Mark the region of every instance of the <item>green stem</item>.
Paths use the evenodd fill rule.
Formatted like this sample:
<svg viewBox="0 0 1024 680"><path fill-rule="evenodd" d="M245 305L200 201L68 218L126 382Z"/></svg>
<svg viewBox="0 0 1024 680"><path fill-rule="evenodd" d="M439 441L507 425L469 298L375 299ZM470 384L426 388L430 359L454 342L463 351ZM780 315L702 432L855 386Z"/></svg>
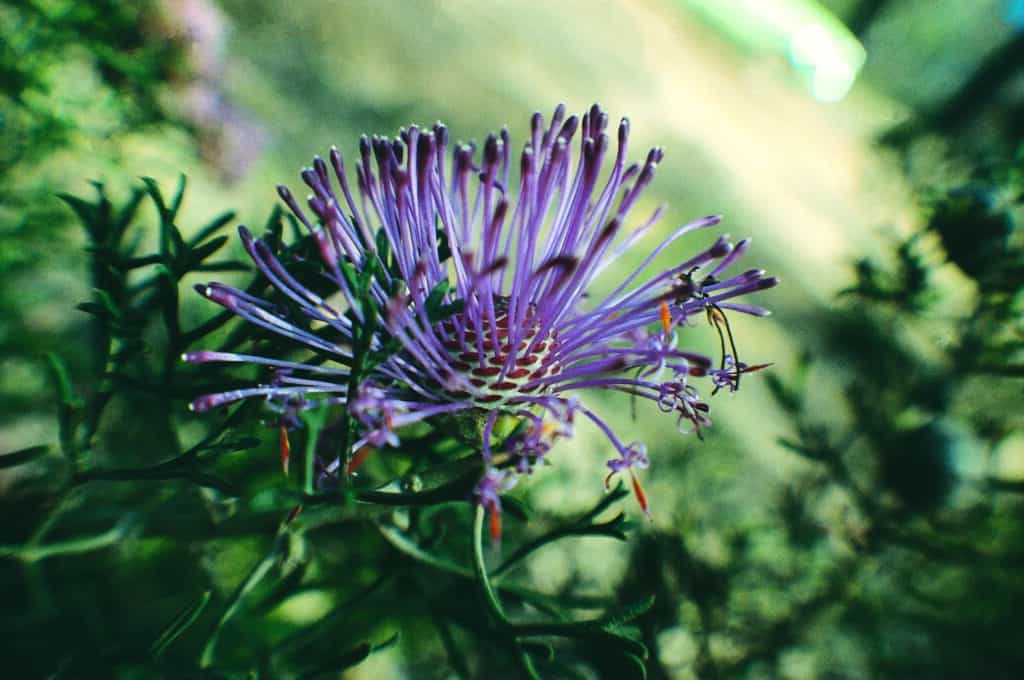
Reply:
<svg viewBox="0 0 1024 680"><path fill-rule="evenodd" d="M133 518L129 517L123 520L109 530L101 534L81 538L77 538L37 545L31 543L24 545L0 545L0 557L14 557L26 563L30 563L59 555L79 554L98 550L118 543L124 539Z"/></svg>
<svg viewBox="0 0 1024 680"><path fill-rule="evenodd" d="M474 521L473 540L474 564L474 570L485 601L497 625L499 635L505 629L511 632L512 625L505 615L502 605L490 583L484 558L483 539L483 529L486 511L482 505L477 505ZM541 680L528 653L520 645L517 636L513 633L510 637L509 642L514 656L519 664L524 676L529 680Z"/></svg>
<svg viewBox="0 0 1024 680"><path fill-rule="evenodd" d="M463 566L433 555L420 547L399 530L393 527L381 526L379 530L386 540L395 548L406 555L420 562L437 569L464 578L472 578L474 573Z"/></svg>
<svg viewBox="0 0 1024 680"><path fill-rule="evenodd" d="M501 564L495 569L491 575L494 579L498 579L521 562L533 552L548 544L567 537L574 536L607 535L601 531L603 527L596 525L569 525L571 526L560 527L530 542L523 545L514 552Z"/></svg>
<svg viewBox="0 0 1024 680"><path fill-rule="evenodd" d="M318 407L304 411L301 416L306 428L306 437L304 455L304 493L308 496L315 494L315 464L316 452L320 437L326 426L330 409L328 404L322 402Z"/></svg>
<svg viewBox="0 0 1024 680"><path fill-rule="evenodd" d="M202 651L199 664L201 669L206 669L212 665L215 657L215 651L222 628L241 606L243 600L267 575L279 560L284 551L288 534L285 526L280 526L270 551L260 562L256 564L232 595L227 605L208 637Z"/></svg>
<svg viewBox="0 0 1024 680"><path fill-rule="evenodd" d="M623 517L621 513L611 520L600 524L593 524L594 518L620 499L628 495L620 481L614 490L607 494L591 509L571 524L559 527L521 546L505 559L490 575L497 580L535 551L547 544L568 536L605 536L625 540L625 536L621 528Z"/></svg>
<svg viewBox="0 0 1024 680"><path fill-rule="evenodd" d="M473 537L474 571L484 599L496 621L500 624L507 625L509 622L504 613L503 608L491 585L488 575L484 558L483 543L483 529L486 510L482 505L477 505L474 523Z"/></svg>
<svg viewBox="0 0 1024 680"><path fill-rule="evenodd" d="M421 548L396 528L383 526L379 528L382 535L394 548L417 561L444 572L462 578L476 580L475 571L431 554ZM558 615L546 601L546 595L517 586L507 585L498 586L500 591L530 604L538 610L553 616ZM598 608L602 602L585 598L577 598L566 602L570 606L576 608Z"/></svg>

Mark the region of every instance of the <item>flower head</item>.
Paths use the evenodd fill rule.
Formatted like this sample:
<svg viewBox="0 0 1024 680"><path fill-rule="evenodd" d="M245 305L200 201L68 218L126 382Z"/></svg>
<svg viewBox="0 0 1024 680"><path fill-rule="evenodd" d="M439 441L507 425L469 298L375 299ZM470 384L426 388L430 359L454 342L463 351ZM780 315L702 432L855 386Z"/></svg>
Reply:
<svg viewBox="0 0 1024 680"><path fill-rule="evenodd" d="M767 311L735 300L778 283L758 269L725 278L726 271L748 247L722 237L665 271L647 272L652 262L682 235L718 224L718 216L703 217L669 232L610 294L596 300L588 292L594 280L651 232L663 209L634 224L632 214L664 154L661 148L650 149L643 163L628 162L629 122L624 118L610 136L607 115L597 104L580 117L568 116L560 105L549 122L535 113L514 177L508 131L488 136L482 146L450 142L446 126L403 129L398 139L361 138L353 187L337 148L301 173L310 190L307 212L283 185L278 193L315 242L324 278L343 301L321 296L290 273L270 245L240 228L243 243L261 273L287 300L292 312L235 288L215 283L198 288L202 294L249 322L291 340L312 354L311 360L293 362L251 355L196 351L186 360L257 363L277 370L275 383L203 396L191 403L197 412L253 396L295 405L297 396L346 405L363 429L353 446L397 444L400 426L439 415L469 412L484 423L479 447L489 461L495 424L503 414L526 419L526 428L502 445L523 472L544 458L556 437L569 435L573 414L582 413L604 431L619 454L612 471L647 466L640 445L624 446L601 418L576 400L581 392L593 389L614 390L650 400L698 428L711 422L689 379L708 375L712 359L678 347L678 332L693 314L712 309L764 315ZM350 372L358 341L383 358L370 369L358 389L349 393ZM490 466L476 495L490 509L500 508L495 495L507 486ZM361 299L354 273L370 272L367 296ZM611 169L602 179L602 170L610 157ZM716 373L715 386L729 381Z"/></svg>

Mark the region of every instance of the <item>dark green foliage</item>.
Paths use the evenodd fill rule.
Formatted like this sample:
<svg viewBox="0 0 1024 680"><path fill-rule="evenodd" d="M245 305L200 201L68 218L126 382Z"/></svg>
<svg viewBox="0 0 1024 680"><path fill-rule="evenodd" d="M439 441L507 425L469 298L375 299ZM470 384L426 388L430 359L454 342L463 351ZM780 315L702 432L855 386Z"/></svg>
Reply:
<svg viewBox="0 0 1024 680"><path fill-rule="evenodd" d="M74 236L68 233L71 215L52 195L81 180L82 165L118 154L119 139L158 126L181 125L163 105L163 94L173 81L183 82L189 77L181 43L169 36L156 1L122 2L115 0L0 0L0 242L0 274L6 293L0 296L0 356L24 364L35 360L41 352L58 350L63 342L83 331L73 323L61 325L59 334L40 332L29 320L33 304L60 293L65 283L53 274L69 269L77 275ZM31 394L4 387L0 418L5 424L19 415L38 410ZM71 367L83 370L84 364L77 354L65 357ZM128 218L133 210L130 203L124 207Z"/></svg>
<svg viewBox="0 0 1024 680"><path fill-rule="evenodd" d="M14 165L60 146L66 134L74 130L74 121L63 118L45 106L45 97L51 94L53 68L73 52L86 55L102 82L124 96L124 110L128 124L139 125L165 120L166 114L158 102L154 84L172 79L176 68L176 56L180 48L171 41L150 39L146 30L156 28L155 1L125 3L114 0L93 0L89 2L23 0L13 3L5 2L1 5L3 38L0 42L0 82L4 83L3 96L19 110L13 119L26 126L13 139L19 144L6 147L0 160L0 175Z"/></svg>
<svg viewBox="0 0 1024 680"><path fill-rule="evenodd" d="M514 668L605 665L642 678L646 648L629 636L628 624L653 604L649 597L617 607L566 593L544 594L515 583L514 569L545 545L572 537L599 536L625 540L624 515L604 516L627 492L617 489L576 519L534 518L521 546L490 572L488 592L505 603L497 620L483 608L490 600L457 596L474 580L472 544L478 570L484 569L481 534L468 543L458 537L470 533L471 491L482 470L479 456L440 431L406 439L407 452L394 452L378 465L403 470L400 480L381 485L372 471L358 484L318 492L313 482L312 460L318 451L346 450L351 418L323 409L305 413L305 472L294 482L271 473L258 407L238 406L227 415L202 418L202 435L182 428L197 421L183 409L188 397L232 382L229 372L180 364L177 357L194 342L219 338L225 348L256 342L274 347L269 334L221 314L190 327L181 312L183 279L195 273L239 269L235 261L211 259L225 242L217 233L231 215L217 216L186 240L177 222L185 190L183 178L169 201L150 179L118 207L96 183L94 200L62 195L86 232L95 297L78 308L89 315L94 368L76 377L58 354L50 354L62 463L44 445L3 455L4 468L45 464L56 471L43 477L29 475L22 489L2 497L7 513L31 497L31 510L6 527L0 547L0 577L5 589L23 594L5 606L4 629L11 663L29 675L149 677L235 677L245 673L310 679L336 673L401 640L397 635L408 626L433 625L446 640L444 647L453 666L503 674ZM157 253L137 253L138 209L148 201L158 217ZM325 604L328 613L299 623L282 621L278 612L304 593ZM342 262L367 319L379 313L369 293L374 267L358 272ZM366 323L355 339L354 376L385 356L370 353ZM313 262L307 237L278 253L283 261ZM83 599L67 570L91 574L97 590ZM564 618L572 609L601 607L608 613L574 622ZM437 320L453 313L434 290L429 305ZM73 642L48 655L42 646L55 633ZM298 267L295 274L311 285L321 272ZM274 212L267 232L281 234L282 213ZM257 276L246 290L267 295L266 284ZM219 551L240 551L237 559L219 565ZM81 615L92 618L89 636L77 631ZM510 498L506 517L527 519ZM454 453L415 455L423 446ZM377 508L405 508L391 519ZM206 556L199 563L186 557L191 552ZM140 599L158 604L138 609ZM141 417L146 432L134 431Z"/></svg>
<svg viewBox="0 0 1024 680"><path fill-rule="evenodd" d="M893 240L889 253L855 262L853 283L829 309L805 310L793 323L809 344L790 372L767 371L762 378L785 417L779 424L779 444L805 463L782 490L769 516L754 522L737 517L720 521L726 559L710 565L691 547L701 528L682 523L679 533L645 535L635 543L623 596L654 589L655 606L636 621L650 651L649 678L676 678L680 666L662 663L664 636L682 630L693 649L686 670L701 678L781 677L788 658L818 644L841 650L834 656L822 652L813 677L1017 677L1024 656L1019 645L1022 553L1020 539L1024 518L1024 485L992 474L993 450L1020 432L1024 342L1024 237L1019 226L1024 207L1024 165L1019 155L1002 161L975 161L972 177L951 188L923 187L920 199L926 209L920 227L904 238ZM756 555L755 546L781 529L786 545L771 554L786 568ZM843 402L840 408L821 406L824 385L837 380ZM821 508L827 499L841 508L823 522ZM745 608L761 599L771 614L753 614ZM722 652L713 648L723 638L733 645Z"/></svg>
<svg viewBox="0 0 1024 680"><path fill-rule="evenodd" d="M293 446L305 469L288 479L276 472L276 434L267 435L258 405L233 407L227 415L191 416L182 407L194 395L240 383L233 370L179 364L179 354L200 341L227 349L257 344L284 357L294 351L274 336L221 313L201 321L182 313L184 280L197 273L242 269L231 259L216 260L230 214L218 215L187 238L177 222L185 190L183 179L168 200L153 181L146 180L118 206L97 183L93 199L62 196L86 232L94 298L78 306L88 317L93 367L79 375L56 354L49 355L60 456L43 445L2 455L0 468L36 471L2 501L10 517L0 548L0 579L13 598L2 622L13 665L30 675L148 677L323 677L360 663L375 651L399 644L412 670L442 664L459 677L673 677L659 659L660 633L686 624L698 647L693 668L702 677L735 677L773 666L832 610L841 612L844 631L886 651L871 663L882 678L968 667L980 648L993 678L1018 659L1011 633L1015 606L1024 596L1012 576L1024 559L1016 548L1015 485L992 481L981 500L951 510L956 494L983 481L963 479L959 460L978 444L976 432L999 438L1014 429L1013 416L965 400L977 375L1002 371L1013 381L1016 347L1009 313L1021 303L1003 275L1021 256L1016 231L1000 236L1004 248L972 272L979 288L974 308L960 317L942 319L950 351L938 359L915 345L941 296L931 274L950 254L926 258L915 249L929 231L951 232L964 226L935 220L896 248L896 272L877 268L843 295L848 304L817 317L821 346L801 358L794 376L766 373L767 385L791 423L782 445L821 470L777 498L777 520L795 554L813 555L829 537L812 514L812 499L832 487L847 497L850 525L839 530L853 552L825 567L815 588L788 603L785 618L750 618L737 630L729 612L757 537L738 528L728 541L734 563L712 565L688 546L685 526L680 534L649 533L632 547L632 567L614 603L567 590L547 594L534 589L517 568L552 542L583 537L627 538L625 515L608 513L627 494L620 487L578 517L539 516L507 497L505 560L487 565L482 508L471 522L471 491L482 470L479 456L443 426L404 438L401 451L381 451L360 477L333 490L315 487L314 456L348 448L353 420L328 408L307 411ZM852 424L839 428L821 420L812 400L817 367L826 357L843 365ZM281 247L285 218L275 210L265 229L304 286L319 286L322 275L309 237ZM365 339L374 328L349 313L358 330L351 368L359 376L398 347L389 341L372 353ZM366 318L377 317L370 284L379 271L340 265ZM883 618L897 633L924 636L930 658L887 647L876 627ZM156 252L138 252L136 233L145 204L156 210ZM713 652L713 638L724 632L741 641L743 653L724 659ZM256 276L244 288L286 309L289 302ZM432 319L448 316L441 287L427 296ZM765 586L785 592L789 576L767 572L757 578ZM888 584L870 586L875 562L886 566ZM58 654L45 652L54 633L72 641ZM1012 225L1015 198L994 219ZM310 597L318 613L283 615L301 608ZM1007 400L1020 388L1012 382L997 386ZM976 632L993 619L1006 634ZM950 215L943 199L936 200L933 215ZM681 604L694 607L683 624Z"/></svg>
<svg viewBox="0 0 1024 680"><path fill-rule="evenodd" d="M1010 238L1014 231L1013 217L994 202L998 199L990 193L992 187L978 186L969 186L953 192L935 204L928 228L940 237L946 256L967 275L977 280L989 280L994 272L992 268L1002 266L1009 253Z"/></svg>
<svg viewBox="0 0 1024 680"><path fill-rule="evenodd" d="M836 557L815 582L817 586L776 620L743 620L743 629L730 628L727 604L739 595L754 596L736 584L747 568L741 555L713 579L696 580L700 574L716 574L685 554L671 558L665 553L678 550L673 540L647 541L634 554L634 572L654 575L658 602L690 601L699 611L697 670L699 677L728 678L779 667L784 654L817 632L829 613L841 612L841 636L866 641L873 677L968 677L980 671L988 677L1013 678L1023 659L1018 642L1019 612L1012 608L1024 598L1019 572L1023 556L1018 539L1024 519L1020 485L986 476L979 466L983 451L1019 429L1021 318L1024 298L1019 269L1024 247L1017 219L1021 209L1020 161L981 171L972 184L931 200L931 217L918 232L897 244L890 269L864 259L857 264L855 285L841 294L845 305L821 312L814 321L821 344L801 358L792 377L767 374L767 385L789 420L781 445L814 466L814 472L787 489L778 500L778 520L785 526L789 549L812 559L826 535L811 512L824 493L845 499L842 521L830 531L852 551L844 558ZM813 400L816 376L832 363L843 367L844 396L852 419L845 427L826 421ZM960 314L938 314L946 292L932 283L938 269L950 261L973 280L972 304ZM658 632L680 624L677 611L657 609L641 621L645 641L657 640ZM707 645L714 633L741 638L743 653L727 661L715 660ZM942 250L926 258L917 245L934 236L942 243ZM692 564L689 573L671 573L661 563ZM671 677L669 670L653 666L651 677ZM739 533L737 553L754 535ZM926 338L942 337L942 351L936 351ZM850 677L837 667L835 677Z"/></svg>

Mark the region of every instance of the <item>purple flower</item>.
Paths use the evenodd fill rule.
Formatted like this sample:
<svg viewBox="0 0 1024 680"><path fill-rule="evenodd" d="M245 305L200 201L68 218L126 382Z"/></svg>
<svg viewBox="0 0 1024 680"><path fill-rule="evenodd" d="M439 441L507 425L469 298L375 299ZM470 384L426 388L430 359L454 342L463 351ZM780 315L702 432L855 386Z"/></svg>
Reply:
<svg viewBox="0 0 1024 680"><path fill-rule="evenodd" d="M639 445L624 446L600 417L577 401L579 393L593 389L614 390L650 400L698 428L708 424L707 408L687 381L709 374L712 359L677 346L686 319L710 308L765 316L766 310L735 300L778 283L759 269L723 276L749 245L722 237L668 269L649 273L650 264L682 235L716 225L720 217L708 216L675 228L654 245L642 245L664 209L634 223L633 211L663 156L662 148L651 149L643 163L628 163L629 120L623 119L610 138L607 115L597 104L580 117L567 116L560 105L549 122L535 113L515 174L510 172L513 153L507 130L488 136L480 150L473 144L451 143L445 126L403 129L398 139L362 137L352 187L337 148L301 173L310 190L308 215L285 186L277 187L283 200L316 241L325 276L339 295L326 299L298 281L267 244L240 227L243 243L259 270L301 313L297 319L269 302L217 282L199 288L201 293L249 322L293 341L317 358L309 363L218 352L190 352L185 360L254 363L278 370L276 382L199 397L191 405L197 412L255 396L273 403L346 403L354 337L361 328L374 328L370 349L399 348L371 371L349 408L363 428L355 445L397 445L400 426L438 415L463 412L484 422L480 447L489 462L495 423L504 415L526 419L526 429L503 445L521 472L543 459L555 438L571 433L572 415L582 413L605 432L627 468L647 466ZM646 249L648 256L607 295L594 299L590 284L629 249ZM342 268L364 271L375 262L378 273L370 285L374 304L364 310ZM499 484L478 488L480 502L495 508ZM432 314L439 306L452 311L441 317Z"/></svg>
<svg viewBox="0 0 1024 680"><path fill-rule="evenodd" d="M741 361L737 362L733 355L725 354L722 359L721 368L707 371L714 385L712 395L716 394L720 389L725 388L730 392L736 392L739 388L739 375L755 372L766 368L772 364L760 364L751 366Z"/></svg>
<svg viewBox="0 0 1024 680"><path fill-rule="evenodd" d="M553 404L554 408L545 417L528 411L521 411L516 414L524 419L525 427L509 436L502 445L503 450L512 455L517 473L532 474L534 467L544 463L545 457L559 438L572 438L574 414L579 408L578 399L571 397L562 404ZM486 457L490 458L489 445L484 451Z"/></svg>
<svg viewBox="0 0 1024 680"><path fill-rule="evenodd" d="M677 426L682 433L688 433L692 431L697 434L698 438L702 438L701 427L712 425L711 421L706 414L710 411L709 405L702 401L697 388L687 383L687 375L680 375L674 380L664 382L659 385L658 407L662 412L678 414L677 421ZM690 426L684 425L683 420L690 422Z"/></svg>
<svg viewBox="0 0 1024 680"><path fill-rule="evenodd" d="M487 470L474 489L474 494L477 498L479 503L491 511L500 512L501 508L500 495L515 485L516 481L515 475L509 470L502 470L492 467Z"/></svg>
<svg viewBox="0 0 1024 680"><path fill-rule="evenodd" d="M643 511L649 515L648 501L637 476L636 469L646 469L649 465L649 460L646 453L646 446L638 442L634 442L623 448L620 448L620 456L606 462L611 471L605 480L605 487L608 488L612 477L617 474L628 470L630 474L634 493Z"/></svg>
<svg viewBox="0 0 1024 680"><path fill-rule="evenodd" d="M645 469L649 466L649 460L646 454L646 446L638 442L633 442L620 452L620 457L609 460L606 465L612 470L609 477L620 472L636 468Z"/></svg>
<svg viewBox="0 0 1024 680"><path fill-rule="evenodd" d="M500 496L516 484L516 476L509 470L500 470L490 466L476 486L473 492L477 499L477 503L484 507L489 512L490 524L490 532L492 540L496 542L501 538L501 503Z"/></svg>
<svg viewBox="0 0 1024 680"><path fill-rule="evenodd" d="M379 387L370 383L363 383L359 388L355 397L349 405L349 410L364 427L366 431L365 440L371 445L377 447L388 445L396 448L400 443L396 432L396 412L399 407L395 400L389 398L386 392Z"/></svg>

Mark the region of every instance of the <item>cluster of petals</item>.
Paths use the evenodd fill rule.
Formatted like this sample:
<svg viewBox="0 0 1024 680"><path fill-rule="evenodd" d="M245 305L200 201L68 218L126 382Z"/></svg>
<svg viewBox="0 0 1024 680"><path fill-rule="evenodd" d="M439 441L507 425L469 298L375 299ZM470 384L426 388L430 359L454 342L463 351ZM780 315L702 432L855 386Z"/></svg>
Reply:
<svg viewBox="0 0 1024 680"><path fill-rule="evenodd" d="M200 396L191 405L198 412L252 397L292 408L331 403L345 406L361 427L353 446L399 446L401 427L421 420L466 412L483 422L480 448L488 464L476 494L480 503L499 510L498 494L545 457L554 441L570 435L573 417L578 414L595 423L618 453L609 464L613 473L648 465L642 445L622 443L605 420L582 402L584 393L606 389L649 400L694 430L711 423L695 382L708 378L712 388L732 385L725 363L679 347L678 337L696 324L686 322L713 307L719 313L768 314L740 298L778 283L758 269L729 273L750 244L721 236L667 268L651 271L653 263L684 235L715 226L720 217L707 216L669 230L652 242L663 207L637 220L633 215L663 156L662 148L651 149L640 163L629 162L629 119L609 130L609 117L597 104L577 118L559 106L549 120L535 113L517 159L507 129L487 137L482 144L451 143L445 125L403 128L398 138L362 137L352 182L337 148L301 173L310 192L304 208L286 187L277 188L282 199L316 244L322 276L334 293L323 296L298 280L274 245L240 228L242 242L257 268L286 302L284 306L217 282L198 287L201 294L250 323L290 340L306 357L295 360L203 350L186 354L186 360L256 364L270 368L275 378L267 383ZM358 390L350 390L349 373L358 326L375 328L369 349L399 348L374 367ZM372 306L361 305L342 267L363 270L373 262L378 274L371 283ZM527 422L510 441L492 442L495 424L501 416L519 416ZM616 276L611 293L596 297L591 285L601 274ZM629 251L645 253L637 267L623 274L617 261ZM458 310L439 318L431 317L432 306ZM336 460L324 462L326 470L338 470Z"/></svg>

